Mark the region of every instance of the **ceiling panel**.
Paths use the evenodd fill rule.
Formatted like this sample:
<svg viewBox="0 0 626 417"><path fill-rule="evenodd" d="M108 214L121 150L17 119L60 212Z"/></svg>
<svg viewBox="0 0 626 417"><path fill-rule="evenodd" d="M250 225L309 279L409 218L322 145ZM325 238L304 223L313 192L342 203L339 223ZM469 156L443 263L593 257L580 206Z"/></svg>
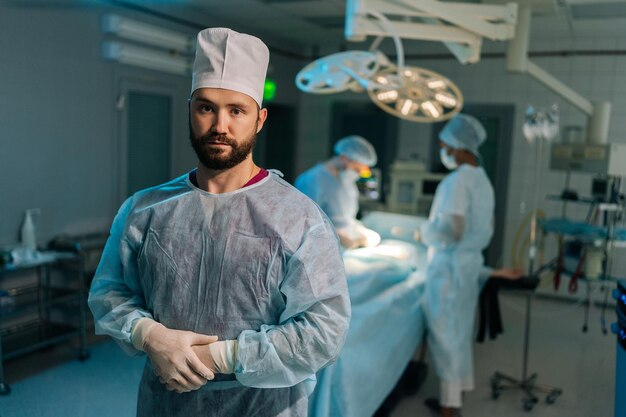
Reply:
<svg viewBox="0 0 626 417"><path fill-rule="evenodd" d="M361 46L346 41L343 37L345 6L346 0L169 0L124 0L128 3L135 3L137 7L163 13L175 19L183 19L191 23L190 28L194 31L197 27L224 26L257 35L279 47L302 51L315 47L326 49L356 48ZM532 6L534 13L531 35L533 39L608 37L626 36L626 0L518 0ZM85 0L5 0L11 5L25 7L68 7L85 6ZM510 0L481 0L485 4L504 4ZM466 3L476 3L480 0L455 0ZM408 50L416 41L405 41ZM99 4L105 5L115 3L100 0Z"/></svg>
<svg viewBox="0 0 626 417"><path fill-rule="evenodd" d="M626 2L617 3L615 2L598 2L594 4L576 4L570 6L573 19L607 19L626 18Z"/></svg>
<svg viewBox="0 0 626 417"><path fill-rule="evenodd" d="M283 1L275 3L272 6L287 13L303 17L315 17L336 16L345 17L345 3L341 4L333 1L323 0L301 0L296 2L288 1Z"/></svg>

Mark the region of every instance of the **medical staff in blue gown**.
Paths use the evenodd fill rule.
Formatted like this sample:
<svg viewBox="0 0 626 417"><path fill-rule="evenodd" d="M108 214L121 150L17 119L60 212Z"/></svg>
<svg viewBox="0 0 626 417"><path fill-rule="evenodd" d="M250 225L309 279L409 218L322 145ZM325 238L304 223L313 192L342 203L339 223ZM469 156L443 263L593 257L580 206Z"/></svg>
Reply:
<svg viewBox="0 0 626 417"><path fill-rule="evenodd" d="M129 354L148 354L139 390L136 415L143 417L223 416L306 417L308 397L313 388L315 372L335 360L346 338L350 315L350 307L339 243L331 222L317 206L276 174L256 166L250 154L268 113L262 106L262 93L270 52L260 39L223 28L201 30L198 36L189 110L191 144L199 159L198 168L167 183L135 193L122 206L117 215L90 290L89 305L94 315L97 333L111 335Z"/></svg>
<svg viewBox="0 0 626 417"><path fill-rule="evenodd" d="M319 163L301 174L295 181L295 187L316 202L329 217L334 225L343 247L348 249L376 244L380 241L379 236L374 232L366 228L357 220L359 192L356 183L362 173L369 172L369 168L375 165L377 161L377 154L372 144L362 137L353 135L339 139L334 148L335 156L324 162Z"/></svg>
<svg viewBox="0 0 626 417"><path fill-rule="evenodd" d="M472 357L472 334L475 312L479 294L479 276L483 262L482 252L488 245L493 233L494 205L494 190L484 170L480 165L478 148L486 139L485 130L478 120L469 115L459 114L448 122L440 134L440 156L443 164L454 172L446 176L437 188L428 221L423 224L420 230L420 238L428 247L428 263L426 269L426 282L423 304L427 325L429 357L440 380L440 397L438 401L428 400L427 405L438 410L442 416L459 416L461 405L461 393L474 388Z"/></svg>

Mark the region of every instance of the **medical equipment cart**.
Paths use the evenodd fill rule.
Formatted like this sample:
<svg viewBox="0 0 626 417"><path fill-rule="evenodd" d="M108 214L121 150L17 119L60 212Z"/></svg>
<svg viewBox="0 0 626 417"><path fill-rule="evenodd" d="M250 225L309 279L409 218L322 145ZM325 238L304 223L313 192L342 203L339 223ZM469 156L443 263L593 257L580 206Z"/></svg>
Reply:
<svg viewBox="0 0 626 417"><path fill-rule="evenodd" d="M9 395L10 389L4 378L4 362L9 359L72 339L79 336L78 358L82 361L89 357L86 347L86 292L83 262L83 257L77 252L38 251L31 259L15 264L10 263L0 267L0 288L2 288L0 315L0 395ZM57 280L57 275L63 279Z"/></svg>

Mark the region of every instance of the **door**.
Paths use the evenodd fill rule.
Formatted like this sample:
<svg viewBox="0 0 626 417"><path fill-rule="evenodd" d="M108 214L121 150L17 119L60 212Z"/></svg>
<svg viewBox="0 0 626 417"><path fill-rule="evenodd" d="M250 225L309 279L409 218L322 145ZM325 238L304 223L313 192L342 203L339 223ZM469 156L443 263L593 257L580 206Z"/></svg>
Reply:
<svg viewBox="0 0 626 417"><path fill-rule="evenodd" d="M145 83L139 80L123 79L120 83L119 94L117 100L117 107L119 115L119 157L118 166L119 180L118 192L121 201L139 190L158 185L168 181L171 177L171 172L173 124L173 107L174 88L163 84Z"/></svg>
<svg viewBox="0 0 626 417"><path fill-rule="evenodd" d="M508 197L508 183L511 146L514 121L514 105L496 105L466 104L463 109L463 113L474 116L481 122L487 134L487 139L479 149L482 164L494 188L495 196L495 221L494 234L490 244L485 253L485 263L490 266L499 266L502 256L502 251L505 228L506 205ZM439 160L439 142L438 135L446 122L434 124L432 129L431 160L436 162L432 165L434 172L448 172Z"/></svg>
<svg viewBox="0 0 626 417"><path fill-rule="evenodd" d="M169 178L170 166L171 98L166 95L131 90L128 94L128 107L127 156L126 160L127 166L127 177L126 192L127 196L132 195L136 191L166 182Z"/></svg>
<svg viewBox="0 0 626 417"><path fill-rule="evenodd" d="M293 183L295 179L294 174L296 130L295 122L297 118L297 114L296 109L292 106L276 104L267 104L268 117L263 128L258 136L256 145L253 152L253 157L256 164L267 169L276 169L282 172L286 181Z"/></svg>

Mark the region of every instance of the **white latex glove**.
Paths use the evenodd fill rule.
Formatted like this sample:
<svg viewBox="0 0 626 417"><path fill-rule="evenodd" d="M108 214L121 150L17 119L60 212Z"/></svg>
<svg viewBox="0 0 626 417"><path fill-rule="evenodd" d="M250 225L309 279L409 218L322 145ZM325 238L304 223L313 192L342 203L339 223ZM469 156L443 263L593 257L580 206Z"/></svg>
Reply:
<svg viewBox="0 0 626 417"><path fill-rule="evenodd" d="M359 242L351 235L347 229L337 229L337 234L339 238L341 246L347 249L354 249L358 247L359 247Z"/></svg>
<svg viewBox="0 0 626 417"><path fill-rule="evenodd" d="M180 393L196 390L214 378L214 372L202 363L192 348L193 345L206 345L217 341L217 336L210 336L198 334L190 331L172 330L149 318L143 318L136 323L133 329L131 339L134 347L146 352L161 382L165 384L168 390Z"/></svg>
<svg viewBox="0 0 626 417"><path fill-rule="evenodd" d="M197 345L192 347L194 351L202 362L205 365L215 373L230 374L234 372L238 348L238 344L237 340L228 340L226 341L221 341L209 344L210 345Z"/></svg>
<svg viewBox="0 0 626 417"><path fill-rule="evenodd" d="M373 247L379 245L381 241L381 238L379 234L373 230L367 228L361 225L358 226L358 231L360 234L360 247Z"/></svg>

